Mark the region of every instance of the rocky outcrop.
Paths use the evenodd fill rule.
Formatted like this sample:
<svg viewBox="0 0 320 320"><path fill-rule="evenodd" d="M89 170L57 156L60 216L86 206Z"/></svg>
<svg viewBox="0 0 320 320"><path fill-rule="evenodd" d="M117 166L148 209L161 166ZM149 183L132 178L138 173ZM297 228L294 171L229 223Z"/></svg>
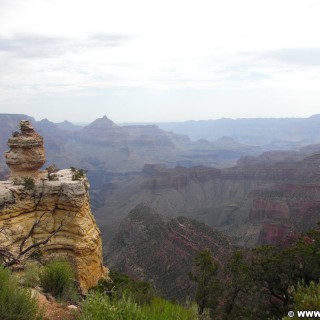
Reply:
<svg viewBox="0 0 320 320"><path fill-rule="evenodd" d="M106 270L103 266L102 255L102 243L99 230L90 209L89 197L87 189L89 184L85 180L73 181L71 169L58 171L55 175L55 181L43 180L35 180L35 186L31 188L9 181L0 182L0 226L5 232L0 234L1 244L5 246L9 246L12 251L18 254L22 242L26 239L25 248L50 238L48 243L34 249L39 249L43 260L66 259L70 261L74 267L79 284L83 292L96 285L99 279L105 275ZM30 253L35 252L31 249Z"/></svg>
<svg viewBox="0 0 320 320"><path fill-rule="evenodd" d="M21 131L13 134L8 143L11 149L6 155L6 161L11 170L11 179L0 183L0 240L1 248L6 250L15 261L23 265L23 261L36 253L43 262L54 259L66 259L73 265L81 291L84 293L97 284L100 278L107 276L107 270L103 265L101 235L91 211L88 191L89 183L82 171L67 169L58 171L49 175L47 171L41 173L37 171L45 162L45 151L43 145L43 138L35 132L28 121L20 121Z"/></svg>
<svg viewBox="0 0 320 320"><path fill-rule="evenodd" d="M25 121L20 121L20 128L21 132L14 132L11 137L8 141L8 145L11 150L5 153L6 162L11 171L11 176L26 176L35 175L39 169L43 166L46 160L45 156L45 152L43 142L43 138L37 133L35 131L28 120L23 120Z"/></svg>

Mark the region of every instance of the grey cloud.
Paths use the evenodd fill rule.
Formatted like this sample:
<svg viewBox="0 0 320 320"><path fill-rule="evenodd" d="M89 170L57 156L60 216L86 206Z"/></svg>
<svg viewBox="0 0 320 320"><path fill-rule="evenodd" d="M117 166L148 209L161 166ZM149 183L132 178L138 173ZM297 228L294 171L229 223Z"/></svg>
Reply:
<svg viewBox="0 0 320 320"><path fill-rule="evenodd" d="M74 51L89 50L93 48L109 47L109 48L121 45L123 45L133 38L129 35L113 34L97 34L81 39L74 39L59 37L52 37L33 34L16 34L10 37L0 37L0 52L6 52L22 58L50 58L59 55L61 55L69 51Z"/></svg>
<svg viewBox="0 0 320 320"><path fill-rule="evenodd" d="M313 48L290 48L268 51L263 52L257 54L259 58L265 59L266 58L270 58L286 64L300 66L313 66L320 65L320 47L315 47Z"/></svg>
<svg viewBox="0 0 320 320"><path fill-rule="evenodd" d="M133 36L129 35L121 34L100 33L91 36L88 38L89 42L89 45L100 46L112 47L126 44L129 41L133 39Z"/></svg>
<svg viewBox="0 0 320 320"><path fill-rule="evenodd" d="M47 37L38 35L30 34L17 34L10 37L0 37L0 51L12 53L20 57L32 58L45 57L49 57L61 54L65 51L66 40L64 38L52 37Z"/></svg>

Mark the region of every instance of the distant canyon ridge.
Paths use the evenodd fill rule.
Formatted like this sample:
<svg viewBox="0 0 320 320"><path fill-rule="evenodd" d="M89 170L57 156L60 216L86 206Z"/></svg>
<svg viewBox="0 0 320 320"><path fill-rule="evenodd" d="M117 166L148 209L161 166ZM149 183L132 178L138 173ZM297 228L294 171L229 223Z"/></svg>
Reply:
<svg viewBox="0 0 320 320"><path fill-rule="evenodd" d="M59 168L74 167L87 169L91 185L91 196L93 211L102 230L104 239L107 245L115 233L121 220L140 203L144 203L161 213L170 217L185 216L202 221L230 236L236 244L252 246L262 243L271 243L296 232L314 226L320 219L320 171L320 115L304 119L243 119L235 120L227 119L153 125L133 125L119 126L105 116L84 127L76 126L69 122L55 123L45 120L38 121L26 115L0 114L0 153L7 151L7 137L13 132L17 130L16 125L21 120L29 120L43 137L47 152L47 166L54 164ZM0 162L0 173L3 178L7 175L6 166Z"/></svg>

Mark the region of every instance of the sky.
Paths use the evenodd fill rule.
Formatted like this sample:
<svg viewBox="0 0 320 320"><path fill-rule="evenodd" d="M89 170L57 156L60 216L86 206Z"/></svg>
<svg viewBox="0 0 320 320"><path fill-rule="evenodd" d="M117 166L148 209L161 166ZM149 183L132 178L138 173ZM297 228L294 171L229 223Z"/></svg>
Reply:
<svg viewBox="0 0 320 320"><path fill-rule="evenodd" d="M307 117L320 112L320 0L163 0L159 1L151 0L0 0L0 113L23 113L33 116L38 120L45 118L57 122L67 119L74 122L88 122L105 115L117 122L157 122L228 118L279 117Z"/></svg>

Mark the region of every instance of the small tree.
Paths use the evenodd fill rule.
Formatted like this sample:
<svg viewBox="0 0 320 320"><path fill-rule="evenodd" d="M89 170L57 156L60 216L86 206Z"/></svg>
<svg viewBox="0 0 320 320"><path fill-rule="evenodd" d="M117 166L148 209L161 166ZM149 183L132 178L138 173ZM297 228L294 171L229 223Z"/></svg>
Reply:
<svg viewBox="0 0 320 320"><path fill-rule="evenodd" d="M22 183L24 187L25 190L33 190L35 187L35 180L31 177L23 177L23 181Z"/></svg>
<svg viewBox="0 0 320 320"><path fill-rule="evenodd" d="M35 220L28 232L22 239L19 246L17 251L13 251L13 243L5 245L0 244L0 261L5 268L21 263L24 259L46 244L60 231L63 226L68 224L72 220L72 216L68 217L68 215L61 220L59 225L53 230L44 238L38 241L28 244L28 241L33 238L36 228L47 223L45 218L46 212L43 212L40 217ZM4 225L0 228L0 232L6 239L8 230Z"/></svg>
<svg viewBox="0 0 320 320"><path fill-rule="evenodd" d="M196 297L195 298L198 305L198 311L199 315L204 313L205 309L209 310L210 314L213 314L213 310L217 307L219 298L222 290L219 282L217 277L218 267L217 263L214 262L210 249L205 249L197 254L195 261L195 268L194 272L189 272L189 278L193 281L197 283Z"/></svg>

